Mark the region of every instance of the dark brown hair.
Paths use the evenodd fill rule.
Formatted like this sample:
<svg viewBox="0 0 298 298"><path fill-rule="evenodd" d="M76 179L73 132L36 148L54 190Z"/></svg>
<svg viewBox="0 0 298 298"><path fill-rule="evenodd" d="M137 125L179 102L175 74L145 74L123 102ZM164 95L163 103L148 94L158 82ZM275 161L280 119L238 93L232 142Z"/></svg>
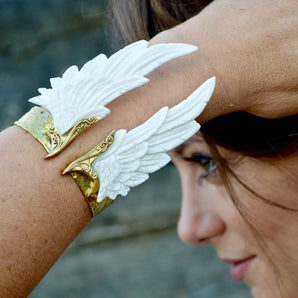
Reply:
<svg viewBox="0 0 298 298"><path fill-rule="evenodd" d="M135 0L124 1L112 0L108 2L108 16L110 20L111 28L110 32L113 48L116 50L125 45L136 41L142 39L148 40L160 32L173 27L183 22L198 13L212 1L208 0L203 0L199 1L193 0Z"/></svg>

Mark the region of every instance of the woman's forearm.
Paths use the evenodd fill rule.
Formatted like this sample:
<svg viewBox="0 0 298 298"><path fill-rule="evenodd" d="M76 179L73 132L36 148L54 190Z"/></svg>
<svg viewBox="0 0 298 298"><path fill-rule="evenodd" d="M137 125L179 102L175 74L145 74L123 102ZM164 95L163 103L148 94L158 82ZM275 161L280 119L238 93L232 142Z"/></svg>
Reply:
<svg viewBox="0 0 298 298"><path fill-rule="evenodd" d="M19 127L11 127L0 134L0 167L4 174L0 178L2 187L0 217L1 221L0 280L1 296L27 296L56 261L65 249L87 224L90 220L90 212L87 204L80 190L70 175L62 175L63 170L73 161L88 151L105 138L112 129L117 130L123 128L129 130L141 124L156 112L163 106L172 106L183 100L186 96L175 95L185 84L183 64L192 60L186 56L170 62L157 72L150 74L151 82L120 97L107 106L111 111L110 115L90 128L73 141L71 145L54 158L44 159L46 153L43 147L28 133ZM202 76L201 83L206 79ZM189 95L193 90L189 89L189 94L184 94Z"/></svg>
<svg viewBox="0 0 298 298"><path fill-rule="evenodd" d="M87 205L78 188L70 176L61 176L57 162L53 160L44 160L45 150L30 134L25 132L20 127L11 127L0 134L0 167L2 171L1 180L1 200L0 219L1 223L0 246L0 296L7 297L23 297L29 294L55 262L65 249L86 225L90 219L90 213Z"/></svg>

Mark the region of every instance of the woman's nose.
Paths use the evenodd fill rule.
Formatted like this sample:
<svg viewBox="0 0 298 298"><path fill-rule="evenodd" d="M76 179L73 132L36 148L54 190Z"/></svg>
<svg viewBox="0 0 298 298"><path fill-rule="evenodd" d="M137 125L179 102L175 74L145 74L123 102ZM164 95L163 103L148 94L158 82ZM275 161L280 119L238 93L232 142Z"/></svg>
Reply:
<svg viewBox="0 0 298 298"><path fill-rule="evenodd" d="M225 232L226 226L224 222L216 211L212 210L212 208L208 207L208 202L204 207L202 199L196 201L196 198L191 199L183 197L181 210L180 217L178 224L178 234L182 241L190 245L199 245L209 243L216 237L218 237Z"/></svg>

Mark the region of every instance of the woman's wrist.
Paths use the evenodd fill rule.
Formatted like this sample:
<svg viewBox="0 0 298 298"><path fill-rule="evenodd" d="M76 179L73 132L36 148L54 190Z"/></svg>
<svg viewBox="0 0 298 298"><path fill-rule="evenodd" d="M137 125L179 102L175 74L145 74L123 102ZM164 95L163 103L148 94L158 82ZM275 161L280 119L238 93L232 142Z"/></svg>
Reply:
<svg viewBox="0 0 298 298"><path fill-rule="evenodd" d="M179 81L190 89L201 83L201 77L215 75L217 79L217 85L211 101L198 119L203 123L218 116L238 111L245 111L261 117L276 118L292 115L298 112L298 103L296 98L297 86L297 53L296 49L297 21L295 10L295 1L269 2L264 3L259 1L214 1L196 16L181 24L169 30L162 32L152 39L150 44L165 42L184 42L198 46L198 51L186 58L192 61L185 65L185 73L184 80Z"/></svg>
<svg viewBox="0 0 298 298"><path fill-rule="evenodd" d="M164 31L155 36L149 43L151 45L158 43L169 42L188 42L198 47L198 51L182 59L175 61L175 67L169 64L165 65L157 71L171 72L176 74L171 83L173 87L173 93L169 96L168 101L173 101L177 97L185 95L185 93L191 92L207 78L211 76L215 76L217 80L216 87L212 99L202 114L198 117L199 123L204 123L218 116L232 112L242 108L245 103L239 100L239 96L237 95L238 87L231 72L231 69L227 67L229 57L225 58L220 48L226 46L223 44L218 44L216 39L207 31L210 31L204 19L200 14L188 21L169 30ZM229 105L225 104L228 99L232 103ZM195 30L193 28L201 28Z"/></svg>

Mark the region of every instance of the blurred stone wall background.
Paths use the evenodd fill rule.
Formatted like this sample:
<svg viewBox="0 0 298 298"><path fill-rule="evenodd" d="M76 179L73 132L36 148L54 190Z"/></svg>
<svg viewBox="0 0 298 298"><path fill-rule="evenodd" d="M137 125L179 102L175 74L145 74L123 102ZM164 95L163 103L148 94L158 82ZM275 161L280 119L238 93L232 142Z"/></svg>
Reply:
<svg viewBox="0 0 298 298"><path fill-rule="evenodd" d="M94 220L88 226L66 251L35 290L29 297L130 297L229 297L242 298L250 296L247 288L230 277L228 267L219 261L211 247L189 247L181 243L176 234L176 223L179 215L180 195L179 178L173 166L169 166L151 176L150 181L135 189L125 198L121 198ZM75 64L80 67L88 60L101 52L110 54L104 26L105 1L95 0L15 0L10 1L0 0L0 130L9 126L32 106L26 100L37 95L37 87L49 87L49 78L61 75L68 66Z"/></svg>

